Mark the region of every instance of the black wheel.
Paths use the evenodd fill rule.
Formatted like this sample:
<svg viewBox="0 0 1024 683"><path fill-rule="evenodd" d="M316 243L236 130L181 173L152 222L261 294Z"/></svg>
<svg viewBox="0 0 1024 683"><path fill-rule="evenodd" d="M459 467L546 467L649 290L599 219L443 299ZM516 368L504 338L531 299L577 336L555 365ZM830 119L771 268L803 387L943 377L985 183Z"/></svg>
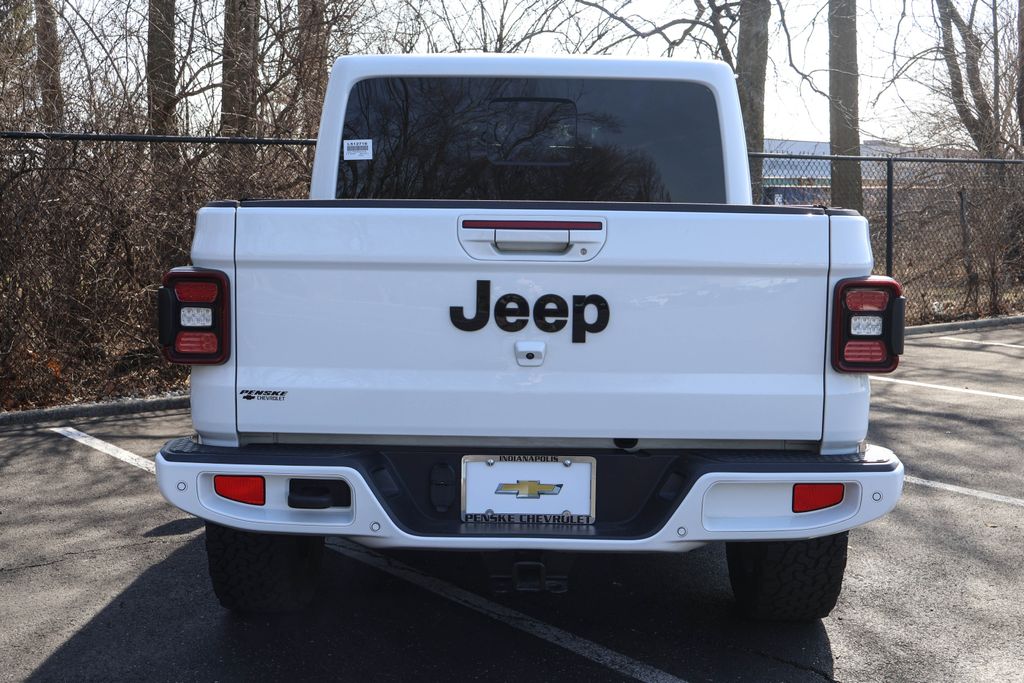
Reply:
<svg viewBox="0 0 1024 683"><path fill-rule="evenodd" d="M763 620L798 621L811 620L827 617L835 606L841 591L847 556L848 532L807 540L766 542L727 542L727 558L731 584L740 610L748 617Z"/></svg>
<svg viewBox="0 0 1024 683"><path fill-rule="evenodd" d="M300 609L311 601L315 593L324 546L324 537L264 534L236 530L207 521L206 526L206 545L210 575L215 593L222 606L233 611L248 613L286 612Z"/></svg>

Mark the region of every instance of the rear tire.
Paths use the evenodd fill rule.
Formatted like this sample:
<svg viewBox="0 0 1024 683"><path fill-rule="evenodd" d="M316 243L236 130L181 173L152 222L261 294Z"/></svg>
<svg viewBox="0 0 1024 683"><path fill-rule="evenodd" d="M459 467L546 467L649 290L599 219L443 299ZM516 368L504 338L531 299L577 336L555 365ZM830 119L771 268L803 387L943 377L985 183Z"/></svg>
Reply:
<svg viewBox="0 0 1024 683"><path fill-rule="evenodd" d="M731 583L739 609L748 617L761 620L796 621L816 620L828 616L835 606L841 591L847 556L848 532L807 540L742 543L738 542L727 543L727 558Z"/></svg>
<svg viewBox="0 0 1024 683"><path fill-rule="evenodd" d="M242 613L265 613L294 611L306 606L314 598L324 546L324 536L275 535L241 531L206 522L206 545L210 575L215 593L221 605L230 610Z"/></svg>

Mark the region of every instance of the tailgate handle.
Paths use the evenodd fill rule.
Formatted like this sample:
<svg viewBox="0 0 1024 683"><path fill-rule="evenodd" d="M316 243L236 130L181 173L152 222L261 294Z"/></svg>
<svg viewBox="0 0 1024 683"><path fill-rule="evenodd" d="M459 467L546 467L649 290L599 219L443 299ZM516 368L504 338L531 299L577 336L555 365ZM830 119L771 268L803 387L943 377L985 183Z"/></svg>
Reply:
<svg viewBox="0 0 1024 683"><path fill-rule="evenodd" d="M543 230L497 229L494 234L494 242L495 248L501 251L520 251L561 253L568 249L570 241L570 234L568 230Z"/></svg>
<svg viewBox="0 0 1024 683"><path fill-rule="evenodd" d="M586 261L592 259L605 243L607 227L604 220L589 217L571 218L537 216L527 218L471 216L459 218L459 242L472 258L480 260L553 260Z"/></svg>

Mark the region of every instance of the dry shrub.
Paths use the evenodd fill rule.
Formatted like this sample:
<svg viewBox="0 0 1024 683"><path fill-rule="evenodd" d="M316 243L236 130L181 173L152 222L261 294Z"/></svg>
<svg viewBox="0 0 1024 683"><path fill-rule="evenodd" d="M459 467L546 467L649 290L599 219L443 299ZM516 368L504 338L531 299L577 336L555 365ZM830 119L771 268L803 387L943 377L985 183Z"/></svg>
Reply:
<svg viewBox="0 0 1024 683"><path fill-rule="evenodd" d="M190 145L178 143L52 142L4 140L0 142L0 409L15 410L69 402L151 394L185 387L186 370L163 362L156 342L155 295L162 275L169 267L188 264L195 212L208 201L228 197L301 197L307 192L312 150L301 146L264 146Z"/></svg>

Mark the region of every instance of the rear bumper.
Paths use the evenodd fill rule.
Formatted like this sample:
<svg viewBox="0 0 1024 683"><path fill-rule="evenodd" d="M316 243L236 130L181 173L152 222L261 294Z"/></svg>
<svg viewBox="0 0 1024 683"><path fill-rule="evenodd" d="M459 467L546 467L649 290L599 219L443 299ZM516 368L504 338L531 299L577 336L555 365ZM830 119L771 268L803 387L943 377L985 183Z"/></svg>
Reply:
<svg viewBox="0 0 1024 683"><path fill-rule="evenodd" d="M598 500L610 505L612 512L593 526L485 525L460 522L457 509L441 514L428 509L415 486L419 478L410 475L409 459L420 463L462 457L455 452L395 453L346 448L277 446L233 448L205 447L180 438L165 445L156 458L157 481L162 494L173 505L196 516L225 526L260 532L344 536L375 547L481 550L525 549L580 551L686 551L712 541L801 539L838 533L877 519L893 509L902 492L903 464L887 449L871 446L860 456L834 456L758 451L660 453L641 457L620 453L598 454L598 473L629 467L648 472L641 487L620 484L629 477L598 480ZM286 500L291 478L342 479L351 489L351 505L318 510L289 508ZM226 500L213 491L213 477L217 474L262 475L266 481L266 505L253 506ZM845 483L846 496L839 505L813 512L793 513L790 506L793 483ZM621 493L638 499L635 511L625 502L612 499Z"/></svg>

